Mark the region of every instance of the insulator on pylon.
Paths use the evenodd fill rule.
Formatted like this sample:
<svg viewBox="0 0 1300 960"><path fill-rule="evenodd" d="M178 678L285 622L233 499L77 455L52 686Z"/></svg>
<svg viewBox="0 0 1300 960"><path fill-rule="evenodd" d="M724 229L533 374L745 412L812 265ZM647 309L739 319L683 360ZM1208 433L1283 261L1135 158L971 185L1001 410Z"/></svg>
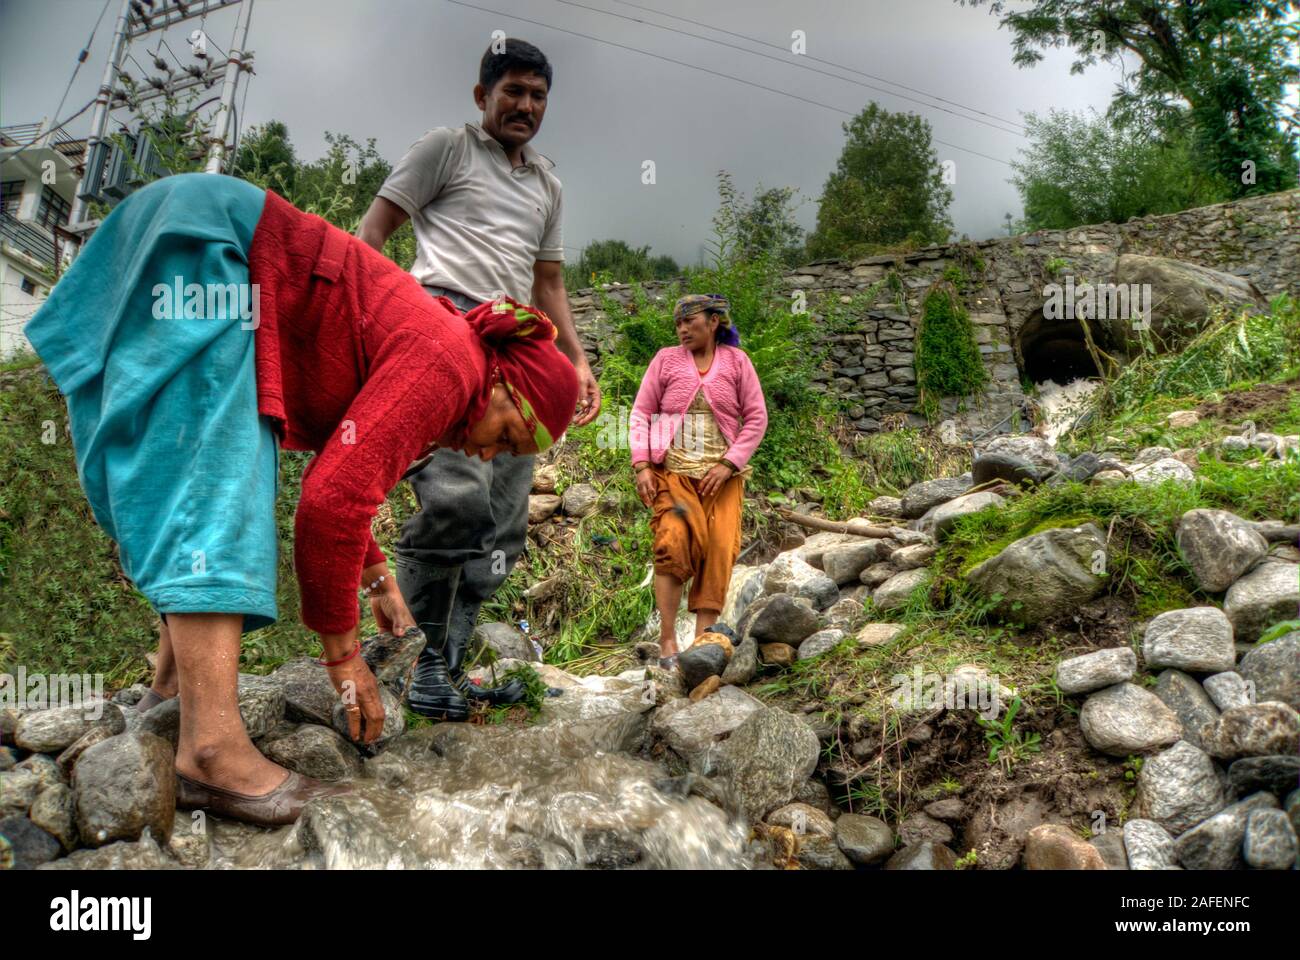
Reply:
<svg viewBox="0 0 1300 960"><path fill-rule="evenodd" d="M204 72L202 68L196 65L191 65L186 68L186 72L190 75L197 79L202 79Z"/></svg>
<svg viewBox="0 0 1300 960"><path fill-rule="evenodd" d="M145 20L149 14L145 9L142 3L137 0L132 0L131 7L136 14L141 20Z"/></svg>
<svg viewBox="0 0 1300 960"><path fill-rule="evenodd" d="M150 85L156 89L161 90L165 90L166 84L161 78L155 77L150 77L149 80Z"/></svg>
<svg viewBox="0 0 1300 960"><path fill-rule="evenodd" d="M169 74L173 72L171 66L163 59L159 56L154 56L154 63L157 68L166 72Z"/></svg>

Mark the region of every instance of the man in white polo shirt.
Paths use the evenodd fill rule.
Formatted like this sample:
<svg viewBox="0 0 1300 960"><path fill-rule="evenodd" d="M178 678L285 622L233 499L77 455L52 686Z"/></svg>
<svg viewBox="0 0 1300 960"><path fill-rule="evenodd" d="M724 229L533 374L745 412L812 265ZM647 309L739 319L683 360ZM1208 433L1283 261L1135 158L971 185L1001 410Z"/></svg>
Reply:
<svg viewBox="0 0 1300 960"><path fill-rule="evenodd" d="M362 221L357 236L377 250L409 218L416 234L417 256L411 272L433 296L446 296L463 311L503 295L540 307L556 323L559 347L574 364L579 377L581 406L574 423L591 423L600 409L600 392L573 326L564 285L560 182L552 171L554 164L528 144L541 127L552 79L551 65L537 47L514 38L505 40L503 52L486 51L473 93L482 122L433 129L416 141L390 174ZM503 582L524 548L534 457L501 453L487 462L442 449L411 478L421 510L403 526L396 548L397 582L415 620L428 638L405 696L414 711L437 719L464 720L468 713L467 696L499 704L523 698L522 684L486 689L469 684L463 674L465 652L481 606Z"/></svg>

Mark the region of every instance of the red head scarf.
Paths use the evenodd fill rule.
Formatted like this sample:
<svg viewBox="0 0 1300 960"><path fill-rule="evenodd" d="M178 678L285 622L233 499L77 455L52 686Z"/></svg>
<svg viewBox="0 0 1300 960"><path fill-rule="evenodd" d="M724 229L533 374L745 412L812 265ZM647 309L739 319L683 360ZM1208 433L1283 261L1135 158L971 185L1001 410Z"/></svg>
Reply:
<svg viewBox="0 0 1300 960"><path fill-rule="evenodd" d="M555 345L557 331L553 323L540 309L504 298L480 304L465 315L465 320L478 337L487 355L489 377L468 411L467 422L473 424L483 417L490 401L492 389L496 382L503 383L540 450L545 450L564 433L574 414L579 392L576 372L571 362Z"/></svg>

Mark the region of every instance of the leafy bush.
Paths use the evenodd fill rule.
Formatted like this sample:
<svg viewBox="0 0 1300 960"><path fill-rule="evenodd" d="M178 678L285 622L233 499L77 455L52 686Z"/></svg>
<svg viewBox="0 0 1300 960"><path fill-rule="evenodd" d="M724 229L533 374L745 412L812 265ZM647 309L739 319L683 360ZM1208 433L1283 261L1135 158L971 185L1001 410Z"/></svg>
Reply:
<svg viewBox="0 0 1300 960"><path fill-rule="evenodd" d="M957 290L951 283L943 282L935 285L928 291L922 305L922 316L916 339L915 366L918 391L918 409L931 420L937 415L939 398L952 396L965 397L978 391L988 379L975 339L972 325Z"/></svg>

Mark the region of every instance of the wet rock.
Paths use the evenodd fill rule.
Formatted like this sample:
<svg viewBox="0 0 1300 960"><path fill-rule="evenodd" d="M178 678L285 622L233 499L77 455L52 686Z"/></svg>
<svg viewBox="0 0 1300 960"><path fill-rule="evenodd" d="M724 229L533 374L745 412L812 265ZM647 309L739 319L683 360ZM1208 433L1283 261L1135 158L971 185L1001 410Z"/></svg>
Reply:
<svg viewBox="0 0 1300 960"><path fill-rule="evenodd" d="M1205 734L1206 750L1213 756L1223 759L1281 754L1300 755L1300 714L1288 705L1273 701L1225 710L1213 728Z"/></svg>
<svg viewBox="0 0 1300 960"><path fill-rule="evenodd" d="M1144 633L1143 656L1148 668L1170 667L1191 672L1214 673L1231 670L1236 664L1232 627L1226 616L1216 607L1198 607L1170 611L1155 616Z"/></svg>
<svg viewBox="0 0 1300 960"><path fill-rule="evenodd" d="M64 850L71 850L77 845L78 835L75 818L75 799L72 791L66 784L58 783L45 787L37 797L30 810L30 820L43 830L57 839Z"/></svg>
<svg viewBox="0 0 1300 960"><path fill-rule="evenodd" d="M905 629L904 625L892 623L869 623L860 628L856 636L856 643L859 648L867 648L879 646L889 643Z"/></svg>
<svg viewBox="0 0 1300 960"><path fill-rule="evenodd" d="M1090 479L1094 484L1107 485L1122 482L1127 479L1127 474L1119 470L1111 469L1103 469L1095 473Z"/></svg>
<svg viewBox="0 0 1300 960"><path fill-rule="evenodd" d="M29 769L15 769L8 771L0 772L0 817L25 816L42 788L42 781L37 773Z"/></svg>
<svg viewBox="0 0 1300 960"><path fill-rule="evenodd" d="M899 569L888 562L882 562L874 564L863 570L859 577L860 583L865 585L873 591L898 573Z"/></svg>
<svg viewBox="0 0 1300 960"><path fill-rule="evenodd" d="M1272 870L1290 870L1297 864L1297 838L1296 833L1286 813L1275 809L1257 809L1250 813L1247 822L1243 846L1243 857L1248 865L1257 869Z"/></svg>
<svg viewBox="0 0 1300 960"><path fill-rule="evenodd" d="M698 772L710 772L718 757L717 743L732 733L751 715L764 708L762 703L734 686L725 686L715 694L697 703L684 699L672 702L658 709L652 720L652 732Z"/></svg>
<svg viewBox="0 0 1300 960"><path fill-rule="evenodd" d="M0 707L0 744L12 744L19 717L19 713L11 707Z"/></svg>
<svg viewBox="0 0 1300 960"><path fill-rule="evenodd" d="M36 753L56 753L68 747L93 727L105 727L112 735L125 731L125 721L119 708L114 704L104 701L93 701L83 704L25 713L18 720L13 740L19 748Z"/></svg>
<svg viewBox="0 0 1300 960"><path fill-rule="evenodd" d="M700 643L698 639L692 646L678 655L678 666L683 676L684 687L692 691L710 677L719 677L726 668L728 660L728 649L722 645L710 643Z"/></svg>
<svg viewBox="0 0 1300 960"><path fill-rule="evenodd" d="M362 769L362 761L357 749L342 735L332 729L312 724L303 724L287 735L265 739L259 746L263 754L280 765L306 776L325 781L334 781L360 777Z"/></svg>
<svg viewBox="0 0 1300 960"><path fill-rule="evenodd" d="M1172 449L1164 446L1154 446L1141 449L1134 459L1134 466L1140 466L1149 465L1163 459L1170 458L1173 454Z"/></svg>
<svg viewBox="0 0 1300 960"><path fill-rule="evenodd" d="M890 518L903 518L903 506L901 498L881 495L875 498L868 503L867 507L868 513L874 516Z"/></svg>
<svg viewBox="0 0 1300 960"><path fill-rule="evenodd" d="M1102 467L1098 456L1091 452L1085 452L1070 460L1068 465L1064 467L1059 475L1063 479L1080 483L1085 482L1101 471Z"/></svg>
<svg viewBox="0 0 1300 960"><path fill-rule="evenodd" d="M159 704L148 711L140 720L136 732L146 733L159 737L168 743L175 752L179 741L180 723L180 697L174 697Z"/></svg>
<svg viewBox="0 0 1300 960"><path fill-rule="evenodd" d="M822 558L825 575L839 585L857 582L862 571L872 564L887 559L891 551L889 546L884 539L865 539L857 542L830 547L824 553Z"/></svg>
<svg viewBox="0 0 1300 960"><path fill-rule="evenodd" d="M769 643L759 645L759 657L764 664L783 668L791 666L797 658L797 652L795 648L787 644L781 643Z"/></svg>
<svg viewBox="0 0 1300 960"><path fill-rule="evenodd" d="M854 599L846 597L837 601L825 611L825 617L828 623L846 629L850 629L862 618L864 611L862 603Z"/></svg>
<svg viewBox="0 0 1300 960"><path fill-rule="evenodd" d="M67 779L55 760L48 756L40 754L32 754L16 765L15 769L28 769L37 775L40 790L58 784L65 783Z"/></svg>
<svg viewBox="0 0 1300 960"><path fill-rule="evenodd" d="M588 516L595 511L599 502L599 492L593 485L585 483L573 484L566 488L562 496L562 508L565 515L580 518Z"/></svg>
<svg viewBox="0 0 1300 960"><path fill-rule="evenodd" d="M297 832L298 840L306 851L320 856L326 869L400 869L405 865L396 842L388 836L378 812L370 801L353 794L316 799L307 803L298 822Z"/></svg>
<svg viewBox="0 0 1300 960"><path fill-rule="evenodd" d="M170 836L175 812L175 787L174 754L167 742L149 733L117 735L92 746L83 753L74 769L74 790L79 834L86 845L96 847L120 840L137 840L146 828L156 837L165 840Z"/></svg>
<svg viewBox="0 0 1300 960"><path fill-rule="evenodd" d="M290 720L330 726L334 707L339 702L339 697L325 669L311 658L302 657L288 661L270 675L279 683L285 699L285 715Z"/></svg>
<svg viewBox="0 0 1300 960"><path fill-rule="evenodd" d="M799 836L814 835L830 838L835 835L835 824L825 812L807 804L796 802L781 807L765 817L768 824L785 827Z"/></svg>
<svg viewBox="0 0 1300 960"><path fill-rule="evenodd" d="M488 662L503 659L514 659L539 663L541 659L529 638L518 629L509 623L493 622L476 625L472 634L469 647L471 661ZM485 659L483 655L483 650L491 650L491 655Z"/></svg>
<svg viewBox="0 0 1300 960"><path fill-rule="evenodd" d="M559 478L558 467L554 464L535 464L532 487L532 493L545 494L553 493L557 487Z"/></svg>
<svg viewBox="0 0 1300 960"><path fill-rule="evenodd" d="M1295 631L1264 644L1258 645L1243 656L1236 670L1247 683L1254 686L1254 701L1259 702L1272 700L1285 703L1300 711L1300 631Z"/></svg>
<svg viewBox="0 0 1300 960"><path fill-rule="evenodd" d="M425 637L418 627L411 627L400 637L389 633L381 633L372 636L363 641L361 655L379 682L397 690L405 683L419 654L425 645ZM280 688L281 696L284 696L283 687L278 681L274 681Z"/></svg>
<svg viewBox="0 0 1300 960"><path fill-rule="evenodd" d="M95 849L82 849L38 868L44 870L106 871L177 869L177 864L162 851L152 837L146 835L138 842L120 841Z"/></svg>
<svg viewBox="0 0 1300 960"><path fill-rule="evenodd" d="M559 510L562 503L562 497L552 494L529 495L528 502L528 523L533 524L539 524L549 519Z"/></svg>
<svg viewBox="0 0 1300 960"><path fill-rule="evenodd" d="M844 631L837 628L829 628L815 633L803 641L798 649L798 659L803 660L815 658L829 652L835 648L846 635Z"/></svg>
<svg viewBox="0 0 1300 960"><path fill-rule="evenodd" d="M10 869L24 870L33 869L56 858L61 851L59 841L25 817L11 816L0 820L0 836L7 845L12 862Z"/></svg>
<svg viewBox="0 0 1300 960"><path fill-rule="evenodd" d="M1128 857L1129 870L1158 870L1177 869L1177 858L1173 837L1161 826L1153 821L1144 819L1130 819L1123 826L1123 838Z"/></svg>
<svg viewBox="0 0 1300 960"><path fill-rule="evenodd" d="M1156 485L1169 481L1188 483L1192 482L1195 478L1193 471L1182 461L1171 456L1160 459L1137 467L1131 474L1132 479L1142 485Z"/></svg>
<svg viewBox="0 0 1300 960"><path fill-rule="evenodd" d="M1258 793L1234 804L1179 836L1175 841L1175 849L1178 862L1187 870L1209 870L1240 869L1244 866L1241 853L1249 816L1256 810L1273 809L1279 805L1271 794Z"/></svg>
<svg viewBox="0 0 1300 960"><path fill-rule="evenodd" d="M1228 511L1212 509L1193 509L1183 514L1176 531L1176 540L1181 553L1201 589L1213 593L1225 591L1267 552L1268 544L1252 525Z"/></svg>
<svg viewBox="0 0 1300 960"><path fill-rule="evenodd" d="M816 610L826 610L837 602L840 597L839 589L834 580L819 571L816 576L803 583L795 592L795 596L809 599Z"/></svg>
<svg viewBox="0 0 1300 960"><path fill-rule="evenodd" d="M906 818L898 827L899 842L906 847L925 841L931 841L941 844L949 844L953 838L952 828L945 823L924 813L918 813Z"/></svg>
<svg viewBox="0 0 1300 960"><path fill-rule="evenodd" d="M785 594L778 594L771 597L762 610L757 613L749 625L749 634L760 643L780 643L796 645L816 631L820 625L820 618L807 601L801 602Z"/></svg>
<svg viewBox="0 0 1300 960"><path fill-rule="evenodd" d="M1001 506L1006 500L996 492L982 491L964 495L934 507L917 521L920 529L940 539L944 538L948 532L960 518L978 513L984 510Z"/></svg>
<svg viewBox="0 0 1300 960"><path fill-rule="evenodd" d="M193 869L207 868L211 858L211 843L206 829L182 829L178 826L173 832L166 849L168 854L183 866ZM190 825L195 826L205 823L201 820L193 820Z"/></svg>
<svg viewBox="0 0 1300 960"><path fill-rule="evenodd" d="M1270 625L1295 617L1300 604L1300 565L1266 559L1232 585L1225 596L1223 610L1233 626L1235 638L1242 642L1256 641Z"/></svg>
<svg viewBox="0 0 1300 960"><path fill-rule="evenodd" d="M286 698L280 682L272 677L247 674L240 674L238 678L238 700L241 717L250 739L257 739L263 736L286 716Z"/></svg>
<svg viewBox="0 0 1300 960"><path fill-rule="evenodd" d="M801 868L807 870L852 870L853 866L850 860L840 849L833 838L814 834L807 834L797 840L796 857Z"/></svg>
<svg viewBox="0 0 1300 960"><path fill-rule="evenodd" d="M721 679L723 684L741 685L748 684L758 670L758 645L752 638L746 637L735 649L732 657L722 674Z"/></svg>
<svg viewBox="0 0 1300 960"><path fill-rule="evenodd" d="M587 831L582 834L582 845L579 858L589 869L610 870L628 869L642 861L646 852L631 838L611 830L598 831Z"/></svg>
<svg viewBox="0 0 1300 960"><path fill-rule="evenodd" d="M853 814L843 814L835 821L834 832L836 842L849 859L855 863L865 865L874 865L883 862L893 854L895 846L894 834L888 825L876 817Z"/></svg>
<svg viewBox="0 0 1300 960"><path fill-rule="evenodd" d="M697 702L717 692L722 686L721 678L716 675L710 675L698 685L692 689L689 695L689 699L693 702Z"/></svg>
<svg viewBox="0 0 1300 960"><path fill-rule="evenodd" d="M938 550L933 544L914 544L909 546L902 547L892 553L889 558L889 564L899 571L920 568L926 566Z"/></svg>
<svg viewBox="0 0 1300 960"><path fill-rule="evenodd" d="M928 841L902 848L892 855L885 865L885 870L956 870L956 855L948 847Z"/></svg>
<svg viewBox="0 0 1300 960"><path fill-rule="evenodd" d="M1150 752L1173 743L1182 737L1182 729L1177 716L1154 695L1131 683L1122 683L1092 694L1083 705L1080 714L1080 725L1086 740L1095 749L1112 756L1127 756L1131 754Z"/></svg>
<svg viewBox="0 0 1300 960"><path fill-rule="evenodd" d="M1208 725L1216 723L1219 717L1219 712L1202 686L1191 676L1181 671L1170 669L1161 672L1154 690L1155 695L1176 714L1182 729L1183 738L1200 749L1206 749L1204 734Z"/></svg>
<svg viewBox="0 0 1300 960"><path fill-rule="evenodd" d="M734 730L720 751L719 772L730 785L739 811L744 818L751 820L760 818L768 812L791 801L799 785L814 772L820 752L818 738L806 721L777 708L764 708L752 714Z"/></svg>
<svg viewBox="0 0 1300 960"><path fill-rule="evenodd" d="M108 738L113 735L107 727L97 726L89 730L81 737L58 756L56 762L65 779L70 778L73 769L77 760L85 750L97 743ZM178 735L178 727L172 734L170 738L173 742Z"/></svg>
<svg viewBox="0 0 1300 960"><path fill-rule="evenodd" d="M1044 824L1030 830L1026 837L1024 868L1030 870L1105 870L1105 865L1098 851L1066 826L1059 824Z"/></svg>
<svg viewBox="0 0 1300 960"><path fill-rule="evenodd" d="M1054 448L1049 442L1033 434L994 437L984 448L984 455L993 454L1003 454L1024 459L1039 469L1049 473L1059 469L1060 461Z"/></svg>
<svg viewBox="0 0 1300 960"><path fill-rule="evenodd" d="M873 606L880 611L886 611L902 607L906 604L915 590L929 583L932 573L925 568L904 571L896 574L876 589L872 596Z"/></svg>
<svg viewBox="0 0 1300 960"><path fill-rule="evenodd" d="M1106 870L1129 870L1127 853L1124 844L1122 833L1118 831L1109 831L1092 837L1087 843L1094 848L1100 856Z"/></svg>
<svg viewBox="0 0 1300 960"><path fill-rule="evenodd" d="M1236 671L1226 671L1206 678L1202 685L1207 694L1219 710L1223 710L1249 705L1252 701L1246 681Z"/></svg>
<svg viewBox="0 0 1300 960"><path fill-rule="evenodd" d="M956 478L942 478L923 481L913 485L906 490L902 499L902 516L908 519L919 518L932 508L965 493L971 486L969 478L958 477Z"/></svg>
<svg viewBox="0 0 1300 960"><path fill-rule="evenodd" d="M808 563L801 557L798 551L787 551L779 554L767 565L762 578L763 592L770 594L783 593L795 594L804 584L820 575L825 575L822 571Z"/></svg>
<svg viewBox="0 0 1300 960"><path fill-rule="evenodd" d="M1217 813L1227 802L1217 770L1210 756L1186 741L1180 741L1168 749L1144 762L1138 776L1138 798L1146 818L1159 824L1171 833L1177 835Z"/></svg>
<svg viewBox="0 0 1300 960"><path fill-rule="evenodd" d="M958 821L965 815L965 804L960 798L951 797L932 802L926 805L924 809L927 814L939 820L948 821Z"/></svg>
<svg viewBox="0 0 1300 960"><path fill-rule="evenodd" d="M1026 459L1012 454L1002 453L986 453L975 457L972 466L972 483L976 486L1000 480L1016 485L1022 484L1032 486L1043 482L1049 474L1045 467L1037 466Z"/></svg>
<svg viewBox="0 0 1300 960"><path fill-rule="evenodd" d="M1288 755L1273 755L1242 758L1232 762L1228 769L1228 785L1234 796L1244 796L1261 790L1282 797L1295 788L1300 778L1300 756Z"/></svg>
<svg viewBox="0 0 1300 960"><path fill-rule="evenodd" d="M1031 624L1092 599L1104 589L1107 578L1092 571L1099 569L1098 558L1105 558L1105 538L1099 528L1090 523L1080 527L1051 529L1018 540L972 569L966 577L985 597L1002 596L995 612L1005 619Z"/></svg>
<svg viewBox="0 0 1300 960"><path fill-rule="evenodd" d="M0 747L0 772L11 769L17 763L17 759L19 755L15 748L9 747Z"/></svg>
<svg viewBox="0 0 1300 960"><path fill-rule="evenodd" d="M1064 694L1076 694L1088 692L1130 680L1135 675L1137 664L1136 656L1129 646L1105 649L1062 661L1057 666L1057 686Z"/></svg>

